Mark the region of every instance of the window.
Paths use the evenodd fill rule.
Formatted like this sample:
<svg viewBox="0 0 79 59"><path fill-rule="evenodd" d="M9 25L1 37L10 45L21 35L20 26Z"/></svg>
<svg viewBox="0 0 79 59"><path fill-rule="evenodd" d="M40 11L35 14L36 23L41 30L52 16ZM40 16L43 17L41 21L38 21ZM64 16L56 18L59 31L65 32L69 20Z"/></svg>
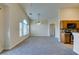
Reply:
<svg viewBox="0 0 79 59"><path fill-rule="evenodd" d="M24 36L28 34L29 32L29 25L25 19L21 22L20 23L19 25L20 29L20 36Z"/></svg>
<svg viewBox="0 0 79 59"><path fill-rule="evenodd" d="M25 20L23 20L23 35L26 35L27 33L27 21Z"/></svg>
<svg viewBox="0 0 79 59"><path fill-rule="evenodd" d="M21 37L22 35L22 22L19 23L19 28L20 30L19 31Z"/></svg>

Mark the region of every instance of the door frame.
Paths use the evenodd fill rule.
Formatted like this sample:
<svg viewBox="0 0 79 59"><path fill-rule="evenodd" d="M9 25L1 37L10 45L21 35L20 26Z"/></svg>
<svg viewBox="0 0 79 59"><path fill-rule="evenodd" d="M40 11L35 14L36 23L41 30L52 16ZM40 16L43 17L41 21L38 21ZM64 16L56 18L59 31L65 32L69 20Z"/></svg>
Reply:
<svg viewBox="0 0 79 59"><path fill-rule="evenodd" d="M51 25L53 25L54 27L54 36L55 38L55 24L51 24L49 26L49 36L51 36L50 30L52 29L50 29Z"/></svg>

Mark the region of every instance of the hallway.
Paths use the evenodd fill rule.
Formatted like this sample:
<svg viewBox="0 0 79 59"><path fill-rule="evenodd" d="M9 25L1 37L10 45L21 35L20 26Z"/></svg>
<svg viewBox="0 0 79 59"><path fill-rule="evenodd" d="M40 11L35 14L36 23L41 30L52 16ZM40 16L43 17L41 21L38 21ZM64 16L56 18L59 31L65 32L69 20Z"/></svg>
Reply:
<svg viewBox="0 0 79 59"><path fill-rule="evenodd" d="M14 48L8 51L4 51L1 55L76 55L76 52L75 54L71 48L67 48L65 47L57 41L58 40L51 37L29 37L31 38L27 39L20 44Z"/></svg>

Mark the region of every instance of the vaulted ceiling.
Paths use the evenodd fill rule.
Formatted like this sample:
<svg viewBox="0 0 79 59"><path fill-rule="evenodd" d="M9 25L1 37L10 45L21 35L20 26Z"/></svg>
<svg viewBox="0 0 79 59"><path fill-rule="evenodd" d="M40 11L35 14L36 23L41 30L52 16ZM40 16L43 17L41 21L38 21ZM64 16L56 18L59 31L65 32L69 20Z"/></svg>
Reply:
<svg viewBox="0 0 79 59"><path fill-rule="evenodd" d="M52 19L56 19L60 16L58 16L58 11L59 13L60 8L71 7L79 7L79 4L77 3L23 3L21 4L25 11L32 20L34 20L38 19L38 13L40 13L39 19L43 20L48 19L48 20Z"/></svg>

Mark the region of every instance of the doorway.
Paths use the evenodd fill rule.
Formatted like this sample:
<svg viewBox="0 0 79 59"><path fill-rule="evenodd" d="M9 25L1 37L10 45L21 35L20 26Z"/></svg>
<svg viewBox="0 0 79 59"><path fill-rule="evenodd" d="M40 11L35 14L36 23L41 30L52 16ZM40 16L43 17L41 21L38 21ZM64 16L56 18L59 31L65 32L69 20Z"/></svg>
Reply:
<svg viewBox="0 0 79 59"><path fill-rule="evenodd" d="M55 24L50 24L50 37L55 37Z"/></svg>

